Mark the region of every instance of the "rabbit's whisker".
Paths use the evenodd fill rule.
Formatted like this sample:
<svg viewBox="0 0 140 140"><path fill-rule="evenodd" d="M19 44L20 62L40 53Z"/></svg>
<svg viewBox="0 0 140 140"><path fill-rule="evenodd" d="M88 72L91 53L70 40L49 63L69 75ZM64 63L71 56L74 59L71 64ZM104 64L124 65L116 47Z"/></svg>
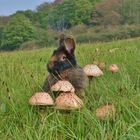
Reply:
<svg viewBox="0 0 140 140"><path fill-rule="evenodd" d="M56 71L57 74L60 79L62 80L62 78L60 74Z"/></svg>
<svg viewBox="0 0 140 140"><path fill-rule="evenodd" d="M66 59L73 68L75 68L73 64L69 61L70 60L66 58Z"/></svg>

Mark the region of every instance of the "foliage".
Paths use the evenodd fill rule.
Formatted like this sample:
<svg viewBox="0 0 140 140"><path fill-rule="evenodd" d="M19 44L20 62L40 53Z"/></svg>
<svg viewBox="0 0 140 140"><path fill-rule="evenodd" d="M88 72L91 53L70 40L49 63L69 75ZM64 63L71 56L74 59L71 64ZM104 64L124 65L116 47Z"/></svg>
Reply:
<svg viewBox="0 0 140 140"><path fill-rule="evenodd" d="M41 28L37 28L37 34L38 32L37 37L37 39L35 40L27 41L22 43L19 48L20 49L25 50L23 49L28 50L35 49L45 47L57 46L57 39L59 35L59 34L50 29L47 30L47 31Z"/></svg>
<svg viewBox="0 0 140 140"><path fill-rule="evenodd" d="M122 0L121 6L121 10L120 10L123 17L123 20L125 24L135 24L133 23L138 24L140 24L140 1L138 0Z"/></svg>
<svg viewBox="0 0 140 140"><path fill-rule="evenodd" d="M5 49L11 49L11 50L16 48L20 46L20 44L26 41L34 39L36 36L36 31L34 27L31 23L30 20L23 15L22 14L18 14L18 15L12 17L12 19L10 21L5 27L3 31L2 42L2 48Z"/></svg>
<svg viewBox="0 0 140 140"><path fill-rule="evenodd" d="M120 26L116 26L110 27L110 26L105 28L103 27L97 27L93 29L92 28L88 28L85 32L86 33L80 33L75 34L76 39L78 43L95 42L101 41L102 42L107 42L107 41L123 39L134 37L139 37L140 35L140 25L124 25Z"/></svg>
<svg viewBox="0 0 140 140"><path fill-rule="evenodd" d="M0 46L1 46L3 34L3 30L7 23L9 22L10 18L11 17L5 16L0 16Z"/></svg>
<svg viewBox="0 0 140 140"><path fill-rule="evenodd" d="M43 45L42 47L42 43L40 46L40 42L37 40L33 40L31 41L27 41L21 44L19 48L21 50L27 50L38 49L44 47Z"/></svg>
<svg viewBox="0 0 140 140"><path fill-rule="evenodd" d="M58 38L58 34L52 30L50 29L47 30L47 31L40 28L37 29L38 35L37 39L38 37L38 41L41 47L42 46L47 47L52 45L56 45L56 39L55 41L56 35Z"/></svg>
<svg viewBox="0 0 140 140"><path fill-rule="evenodd" d="M7 49L12 50L21 46L27 46L32 48L32 40L36 39L37 46L39 42L40 47L44 46L45 47L56 45L56 36L63 32L68 34L72 34L76 37L78 42L103 41L109 41L115 39L120 39L132 37L139 36L140 14L139 9L140 5L139 0L56 0L52 3L45 2L38 6L35 11L29 10L22 11L18 11L14 14L10 16L6 16L0 17L0 49Z"/></svg>
<svg viewBox="0 0 140 140"><path fill-rule="evenodd" d="M39 27L46 29L47 29L48 25L48 15L50 14L50 10L54 8L52 4L46 2L40 5L36 8L37 10L37 12L35 12L35 18L37 22L38 20Z"/></svg>
<svg viewBox="0 0 140 140"><path fill-rule="evenodd" d="M86 33L88 28L89 27L84 24L80 24L75 26L74 26L69 29L65 30L64 32L67 34L71 34L76 35L77 34Z"/></svg>
<svg viewBox="0 0 140 140"><path fill-rule="evenodd" d="M3 27L0 26L0 47L2 42L2 37Z"/></svg>
<svg viewBox="0 0 140 140"><path fill-rule="evenodd" d="M54 3L55 4L57 4L63 2L65 0L55 0Z"/></svg>
<svg viewBox="0 0 140 140"><path fill-rule="evenodd" d="M23 11L18 10L17 12L16 10L16 13L12 15L12 17L18 15L16 16L21 15L23 15L29 19L32 23L33 24L35 25L36 21L37 23L36 19L35 12L31 10L27 10Z"/></svg>
<svg viewBox="0 0 140 140"><path fill-rule="evenodd" d="M97 25L109 25L130 24L136 24L140 23L140 14L139 10L140 5L139 0L108 0L104 0L104 1L97 3L94 8L93 15L93 23Z"/></svg>
<svg viewBox="0 0 140 140"><path fill-rule="evenodd" d="M0 16L0 26L4 26L9 22L11 17L9 16Z"/></svg>
<svg viewBox="0 0 140 140"><path fill-rule="evenodd" d="M50 25L51 26L56 29L58 30L62 30L70 27L76 25L83 23L88 24L90 20L91 16L92 7L90 2L86 0L75 0L77 1L73 0L69 1L70 0L66 0L57 5L55 7L51 12L51 13L48 18L49 21L48 21Z"/></svg>

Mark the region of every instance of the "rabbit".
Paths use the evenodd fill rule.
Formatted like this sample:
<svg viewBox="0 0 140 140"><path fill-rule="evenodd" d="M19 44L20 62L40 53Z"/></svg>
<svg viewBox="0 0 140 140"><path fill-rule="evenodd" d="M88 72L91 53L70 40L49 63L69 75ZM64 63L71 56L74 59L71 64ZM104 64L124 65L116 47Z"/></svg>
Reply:
<svg viewBox="0 0 140 140"><path fill-rule="evenodd" d="M50 87L55 84L58 80L66 80L70 82L74 87L75 89L75 93L80 97L84 97L85 95L84 89L86 88L88 81L88 79L82 68L78 65L76 60L75 53L76 44L74 39L70 36L62 35L60 37L59 46L53 53L47 65L47 67L49 74L45 81L44 82L43 89L45 92L49 92L50 91Z"/></svg>

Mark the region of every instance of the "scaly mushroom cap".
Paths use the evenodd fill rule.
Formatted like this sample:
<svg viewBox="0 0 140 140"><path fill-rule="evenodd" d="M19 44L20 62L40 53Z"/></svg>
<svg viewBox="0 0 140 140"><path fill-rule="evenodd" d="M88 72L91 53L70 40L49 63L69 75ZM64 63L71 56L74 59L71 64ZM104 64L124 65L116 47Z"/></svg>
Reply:
<svg viewBox="0 0 140 140"><path fill-rule="evenodd" d="M78 109L82 107L83 106L83 102L82 101L75 93L69 92L67 93L62 93L57 97L55 102L56 106L56 108L66 110Z"/></svg>
<svg viewBox="0 0 140 140"><path fill-rule="evenodd" d="M97 65L91 64L87 64L89 65L86 65L83 69L87 76L92 76L97 77L103 75L103 73L99 68Z"/></svg>
<svg viewBox="0 0 140 140"><path fill-rule="evenodd" d="M96 117L102 119L106 118L107 117L111 117L115 114L116 110L114 105L112 104L109 104L102 106L96 109Z"/></svg>
<svg viewBox="0 0 140 140"><path fill-rule="evenodd" d="M57 91L70 92L74 92L75 90L73 86L70 82L65 80L60 80L62 81L59 81L51 87L52 92L53 91Z"/></svg>
<svg viewBox="0 0 140 140"><path fill-rule="evenodd" d="M38 92L34 94L29 100L29 104L32 105L54 105L54 101L53 100L49 94L45 92Z"/></svg>
<svg viewBox="0 0 140 140"><path fill-rule="evenodd" d="M119 70L118 66L115 64L111 64L109 67L109 71L112 72L118 72Z"/></svg>

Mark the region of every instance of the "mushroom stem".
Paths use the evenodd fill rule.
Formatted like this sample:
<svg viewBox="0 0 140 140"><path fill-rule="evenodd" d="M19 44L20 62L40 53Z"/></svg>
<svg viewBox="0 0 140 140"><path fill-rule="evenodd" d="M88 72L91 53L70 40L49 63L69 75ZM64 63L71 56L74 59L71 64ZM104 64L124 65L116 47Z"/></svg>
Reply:
<svg viewBox="0 0 140 140"><path fill-rule="evenodd" d="M91 90L91 84L93 77L94 76L89 76L89 87Z"/></svg>
<svg viewBox="0 0 140 140"><path fill-rule="evenodd" d="M41 123L43 123L45 118L45 115L47 108L46 106L39 106L39 116Z"/></svg>

